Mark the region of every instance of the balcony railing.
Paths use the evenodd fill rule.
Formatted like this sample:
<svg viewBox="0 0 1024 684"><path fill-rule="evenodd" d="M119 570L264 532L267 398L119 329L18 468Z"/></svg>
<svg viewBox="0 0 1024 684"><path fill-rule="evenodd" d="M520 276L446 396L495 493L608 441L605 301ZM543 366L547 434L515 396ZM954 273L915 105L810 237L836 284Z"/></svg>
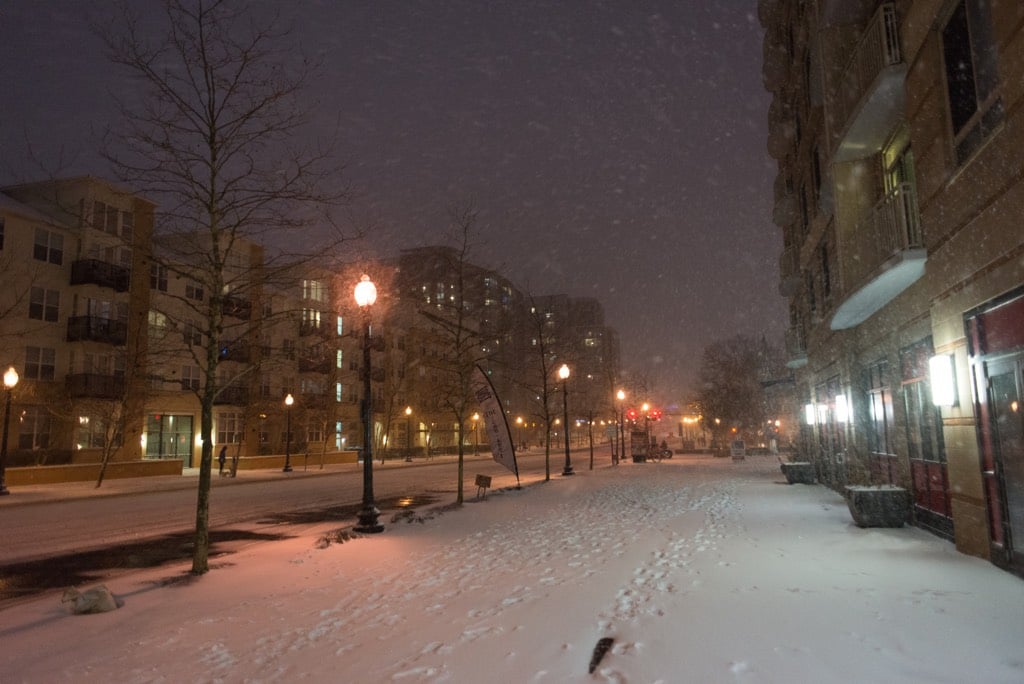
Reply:
<svg viewBox="0 0 1024 684"><path fill-rule="evenodd" d="M846 255L841 262L842 280L841 303L833 316L831 327L836 330L850 328L866 320L923 275L926 256L922 235L915 188L912 183L904 183L897 186L880 200L857 224L852 241L844 251Z"/></svg>
<svg viewBox="0 0 1024 684"><path fill-rule="evenodd" d="M219 357L221 361L230 361L244 363L248 363L252 361L251 347L247 343L236 341L222 342L219 349Z"/></svg>
<svg viewBox="0 0 1024 684"><path fill-rule="evenodd" d="M125 292L129 289L130 273L127 268L114 264L96 259L82 259L72 262L70 285L91 284L111 288L118 292Z"/></svg>
<svg viewBox="0 0 1024 684"><path fill-rule="evenodd" d="M222 307L224 315L247 321L251 318L252 306L251 302L247 299L240 297L228 295L224 297Z"/></svg>
<svg viewBox="0 0 1024 684"><path fill-rule="evenodd" d="M73 398L87 398L109 400L119 400L125 395L125 381L123 376L108 375L93 373L70 374L66 378L66 387L69 395Z"/></svg>
<svg viewBox="0 0 1024 684"><path fill-rule="evenodd" d="M127 335L126 323L120 320L91 316L73 316L68 319L67 341L71 342L78 341L93 341L117 345L126 345Z"/></svg>
<svg viewBox="0 0 1024 684"><path fill-rule="evenodd" d="M332 360L325 358L315 358L299 357L298 362L298 368L300 372L305 372L323 374L329 374L332 366Z"/></svg>
<svg viewBox="0 0 1024 684"><path fill-rule="evenodd" d="M784 248L779 260L780 281L779 286L779 294L784 297L791 297L797 293L801 284L800 266L799 262L800 250L799 245L787 245Z"/></svg>
<svg viewBox="0 0 1024 684"><path fill-rule="evenodd" d="M894 3L886 3L880 6L865 30L844 71L832 103L837 131L842 131L835 155L836 161L849 161L867 157L879 151L896 123L904 114L904 82L906 67L901 54L897 16Z"/></svg>
<svg viewBox="0 0 1024 684"><path fill-rule="evenodd" d="M808 364L807 353L806 334L802 326L793 326L786 330L785 335L786 367L791 368L800 368Z"/></svg>
<svg viewBox="0 0 1024 684"><path fill-rule="evenodd" d="M214 398L213 404L218 405L228 405L243 406L248 404L248 391L247 387L230 386L220 388Z"/></svg>

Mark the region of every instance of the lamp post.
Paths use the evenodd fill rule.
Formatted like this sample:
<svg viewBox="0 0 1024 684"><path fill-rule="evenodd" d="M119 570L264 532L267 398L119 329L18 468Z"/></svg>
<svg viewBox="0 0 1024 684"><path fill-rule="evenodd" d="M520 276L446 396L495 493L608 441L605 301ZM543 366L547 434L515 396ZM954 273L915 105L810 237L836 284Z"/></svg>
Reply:
<svg viewBox="0 0 1024 684"><path fill-rule="evenodd" d="M566 476L575 475L571 464L570 449L569 427L567 403L567 382L570 375L570 370L567 364L563 364L559 369L558 374L562 380L563 386L563 423L565 451L565 463L562 475Z"/></svg>
<svg viewBox="0 0 1024 684"><path fill-rule="evenodd" d="M619 432L619 455L616 459L616 462L625 461L626 456L625 449L625 436L624 413L624 406L625 392L619 389L616 396L619 403L619 412L617 424Z"/></svg>
<svg viewBox="0 0 1024 684"><path fill-rule="evenodd" d="M378 533L383 531L383 527L378 521L379 511L375 506L373 488L373 470L372 447L373 436L371 382L371 323L370 308L376 302L377 292L374 283L364 273L354 290L355 301L362 311L363 325L363 358L362 362L363 396L362 408L364 425L363 448L363 497L362 508L358 515L358 524L353 529L358 532L369 533Z"/></svg>
<svg viewBox="0 0 1024 684"><path fill-rule="evenodd" d="M284 402L286 407L286 444L285 463L282 472L292 472L292 468L290 464L290 420L291 408L294 402L292 394L288 393L285 398Z"/></svg>
<svg viewBox="0 0 1024 684"><path fill-rule="evenodd" d="M516 419L517 428L517 432L516 436L517 442L516 448L518 449L523 444L521 435L523 422L523 418L519 415Z"/></svg>
<svg viewBox="0 0 1024 684"><path fill-rule="evenodd" d="M477 455L479 450L479 440L478 427L480 418L479 413L475 413L472 415L474 438L474 455Z"/></svg>
<svg viewBox="0 0 1024 684"><path fill-rule="evenodd" d="M19 375L13 366L7 369L3 376L3 382L5 390L5 400L3 417L2 440L0 444L0 495L9 495L9 491L5 485L5 477L10 410L12 393L19 380Z"/></svg>
<svg viewBox="0 0 1024 684"><path fill-rule="evenodd" d="M405 462L412 462L411 439L411 421L410 417L412 413L412 408L408 405L405 409L406 421L406 455Z"/></svg>
<svg viewBox="0 0 1024 684"><path fill-rule="evenodd" d="M644 417L645 434L646 446L645 451L649 456L651 451L650 447L651 443L650 436L650 420L649 418L650 406L646 401L642 405L642 409Z"/></svg>

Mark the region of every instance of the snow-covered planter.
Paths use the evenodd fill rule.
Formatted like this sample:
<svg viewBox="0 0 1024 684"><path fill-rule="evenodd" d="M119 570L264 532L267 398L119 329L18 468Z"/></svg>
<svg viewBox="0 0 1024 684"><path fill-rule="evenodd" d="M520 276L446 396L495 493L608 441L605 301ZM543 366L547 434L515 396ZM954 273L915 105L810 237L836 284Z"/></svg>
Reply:
<svg viewBox="0 0 1024 684"><path fill-rule="evenodd" d="M893 485L866 486L862 485L851 485L846 487L846 502L856 525L860 527L902 527L909 517L911 499L907 489Z"/></svg>
<svg viewBox="0 0 1024 684"><path fill-rule="evenodd" d="M815 484L816 476L814 464L810 462L784 462L779 465L782 472L785 476L789 484Z"/></svg>

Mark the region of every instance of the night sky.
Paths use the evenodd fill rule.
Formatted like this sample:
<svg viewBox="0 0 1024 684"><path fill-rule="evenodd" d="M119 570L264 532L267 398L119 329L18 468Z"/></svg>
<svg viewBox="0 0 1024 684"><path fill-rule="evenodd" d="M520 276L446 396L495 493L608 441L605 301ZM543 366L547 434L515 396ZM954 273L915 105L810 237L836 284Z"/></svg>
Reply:
<svg viewBox="0 0 1024 684"><path fill-rule="evenodd" d="M390 256L402 248L445 242L448 207L472 201L480 213L480 233L470 261L501 271L529 293L596 297L604 304L608 324L619 330L625 368L646 374L661 401L681 401L693 384L702 348L739 332L780 342L788 317L776 283L782 233L770 221L775 165L765 151L768 94L761 85L761 33L754 0L422 0L364 1L296 2L293 38L322 63L321 74L308 95L316 101L314 132L335 133L358 224L376 227L356 248L360 255ZM103 128L115 119L109 91L126 89L124 80L103 57L83 13L104 3L17 0L0 6L0 79L5 95L0 110L0 184L40 179L48 173L110 175L96 153Z"/></svg>

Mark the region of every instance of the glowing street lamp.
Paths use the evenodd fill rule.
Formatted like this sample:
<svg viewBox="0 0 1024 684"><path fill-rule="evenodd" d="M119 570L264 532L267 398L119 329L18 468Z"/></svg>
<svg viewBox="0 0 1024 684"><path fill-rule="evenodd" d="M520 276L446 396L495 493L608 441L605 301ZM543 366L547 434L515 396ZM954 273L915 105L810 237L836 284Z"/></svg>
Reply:
<svg viewBox="0 0 1024 684"><path fill-rule="evenodd" d="M620 460L624 461L626 456L625 451L625 441L624 406L625 392L621 389L617 391L616 397L619 403L618 427L619 433L619 456L615 459L616 463Z"/></svg>
<svg viewBox="0 0 1024 684"><path fill-rule="evenodd" d="M5 401L3 417L2 440L0 443L0 495L7 495L10 493L5 484L5 475L8 439L8 432L12 392L19 380L19 375L13 366L7 369L3 376L3 382L5 390Z"/></svg>
<svg viewBox="0 0 1024 684"><path fill-rule="evenodd" d="M290 464L290 435L291 431L290 427L291 421L290 417L291 413L291 408L294 402L292 394L288 393L284 401L286 408L286 446L285 463L282 472L292 472L292 468Z"/></svg>
<svg viewBox="0 0 1024 684"><path fill-rule="evenodd" d="M558 371L559 378L562 378L563 388L563 426L565 449L565 463L562 475L566 476L575 475L571 464L570 449L569 427L567 403L567 381L570 375L570 370L567 364L563 364Z"/></svg>
<svg viewBox="0 0 1024 684"><path fill-rule="evenodd" d="M363 324L362 366L363 382L363 394L362 409L364 425L363 448L363 495L362 508L358 515L358 523L353 529L358 532L369 533L380 533L385 528L378 522L379 510L375 507L373 488L373 473L372 442L373 438L371 380L371 317L370 310L377 297L376 286L365 273L354 289L355 300L362 312Z"/></svg>
<svg viewBox="0 0 1024 684"><path fill-rule="evenodd" d="M405 460L408 462L412 462L411 439L411 421L410 417L412 413L412 408L408 405L405 409L406 421L406 456Z"/></svg>
<svg viewBox="0 0 1024 684"><path fill-rule="evenodd" d="M474 451L474 455L478 454L479 448L479 441L478 424L480 417L479 413L475 413L472 415L474 438L475 442Z"/></svg>

